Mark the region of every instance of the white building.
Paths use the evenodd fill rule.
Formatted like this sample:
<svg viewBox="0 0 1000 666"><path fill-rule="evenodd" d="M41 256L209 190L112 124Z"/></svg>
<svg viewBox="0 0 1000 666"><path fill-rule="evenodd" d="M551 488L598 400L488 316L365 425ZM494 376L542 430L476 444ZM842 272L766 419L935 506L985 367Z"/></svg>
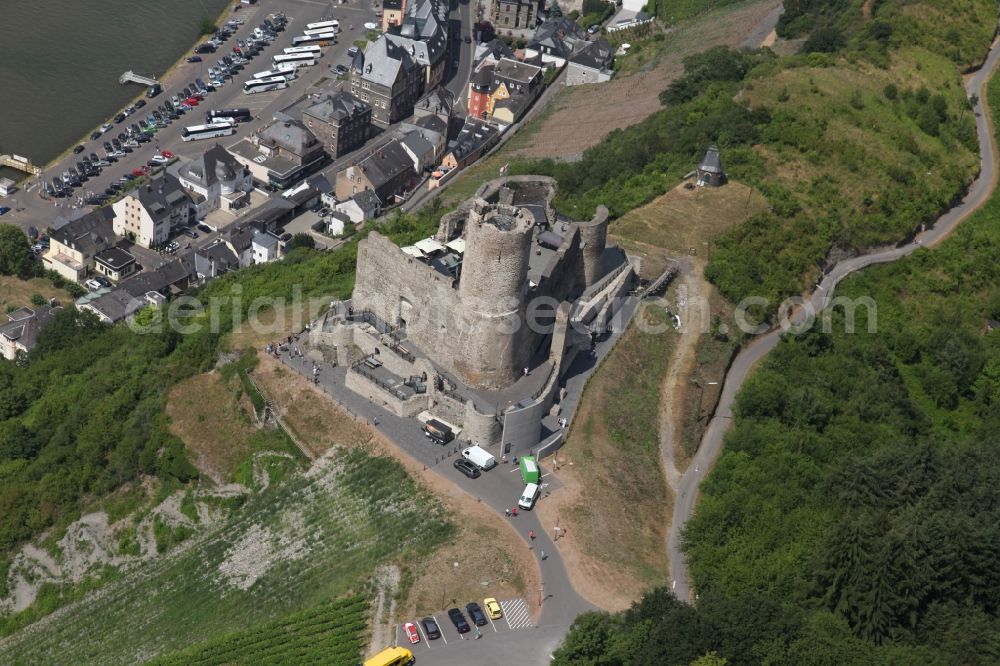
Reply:
<svg viewBox="0 0 1000 666"><path fill-rule="evenodd" d="M147 248L161 245L167 241L172 231L188 225L191 219L191 200L175 177L166 173L131 191L112 206L114 212L113 229L118 236L132 236L137 244Z"/></svg>
<svg viewBox="0 0 1000 666"><path fill-rule="evenodd" d="M256 232L252 239L252 260L254 264L260 264L269 262L278 258L279 254L279 245L278 238L268 233Z"/></svg>
<svg viewBox="0 0 1000 666"><path fill-rule="evenodd" d="M202 219L210 213L220 209L231 213L249 203L249 193L253 188L252 172L217 143L200 157L185 164L178 172L178 179L182 187L188 191L194 203L197 218Z"/></svg>

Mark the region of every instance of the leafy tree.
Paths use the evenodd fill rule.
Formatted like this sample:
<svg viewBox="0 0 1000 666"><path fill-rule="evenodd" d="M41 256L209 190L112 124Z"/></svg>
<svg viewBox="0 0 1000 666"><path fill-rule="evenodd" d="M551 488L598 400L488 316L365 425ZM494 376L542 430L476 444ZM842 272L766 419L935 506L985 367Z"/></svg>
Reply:
<svg viewBox="0 0 1000 666"><path fill-rule="evenodd" d="M841 49L845 44L845 40L843 34L836 28L830 26L826 26L817 29L812 33L803 45L802 50L807 53L819 52L822 53L832 53Z"/></svg>
<svg viewBox="0 0 1000 666"><path fill-rule="evenodd" d="M300 248L307 248L311 249L315 248L315 240L312 235L305 233L296 233L288 244L289 250Z"/></svg>
<svg viewBox="0 0 1000 666"><path fill-rule="evenodd" d="M31 277L37 273L37 265L32 256L31 249L27 236L17 227L9 224L0 224L0 275L13 275L23 278Z"/></svg>

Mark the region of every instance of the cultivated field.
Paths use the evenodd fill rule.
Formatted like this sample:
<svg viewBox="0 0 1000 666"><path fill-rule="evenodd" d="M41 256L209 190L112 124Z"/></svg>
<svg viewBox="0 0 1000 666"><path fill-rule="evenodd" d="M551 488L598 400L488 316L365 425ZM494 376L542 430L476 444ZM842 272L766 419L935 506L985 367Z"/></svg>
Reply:
<svg viewBox="0 0 1000 666"><path fill-rule="evenodd" d="M440 502L415 484L402 467L390 458L371 455L363 446L331 452L309 470L250 497L234 517L176 549L172 555L145 564L141 569L18 633L0 645L0 663L133 664L263 622L272 621L363 589L379 568L425 556L455 532Z"/></svg>

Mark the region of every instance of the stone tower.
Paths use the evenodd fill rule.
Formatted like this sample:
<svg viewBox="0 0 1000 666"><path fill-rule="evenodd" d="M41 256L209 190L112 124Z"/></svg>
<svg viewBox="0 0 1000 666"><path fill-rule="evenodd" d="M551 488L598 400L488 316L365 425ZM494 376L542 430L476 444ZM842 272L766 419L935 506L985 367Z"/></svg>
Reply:
<svg viewBox="0 0 1000 666"><path fill-rule="evenodd" d="M531 345L525 343L531 333L523 330L523 315L534 219L526 210L503 204L490 204L479 198L469 212L465 225L465 247L459 291L461 317L467 334L463 336L461 356L456 359L456 367L468 384L484 387L504 387L513 382L520 371L530 360Z"/></svg>
<svg viewBox="0 0 1000 666"><path fill-rule="evenodd" d="M602 277L602 260L606 245L609 210L603 206L599 206L594 216L590 221L576 223L579 230L584 268L584 288L589 287Z"/></svg>

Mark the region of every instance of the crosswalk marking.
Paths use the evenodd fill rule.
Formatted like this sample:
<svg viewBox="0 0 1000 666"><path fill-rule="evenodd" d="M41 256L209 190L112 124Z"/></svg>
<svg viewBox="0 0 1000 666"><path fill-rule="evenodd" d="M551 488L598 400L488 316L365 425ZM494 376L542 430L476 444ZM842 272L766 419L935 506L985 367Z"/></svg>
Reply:
<svg viewBox="0 0 1000 666"><path fill-rule="evenodd" d="M504 616L509 628L513 630L527 628L532 626L530 612L527 604L523 598L518 598L513 600L501 601L500 603Z"/></svg>

